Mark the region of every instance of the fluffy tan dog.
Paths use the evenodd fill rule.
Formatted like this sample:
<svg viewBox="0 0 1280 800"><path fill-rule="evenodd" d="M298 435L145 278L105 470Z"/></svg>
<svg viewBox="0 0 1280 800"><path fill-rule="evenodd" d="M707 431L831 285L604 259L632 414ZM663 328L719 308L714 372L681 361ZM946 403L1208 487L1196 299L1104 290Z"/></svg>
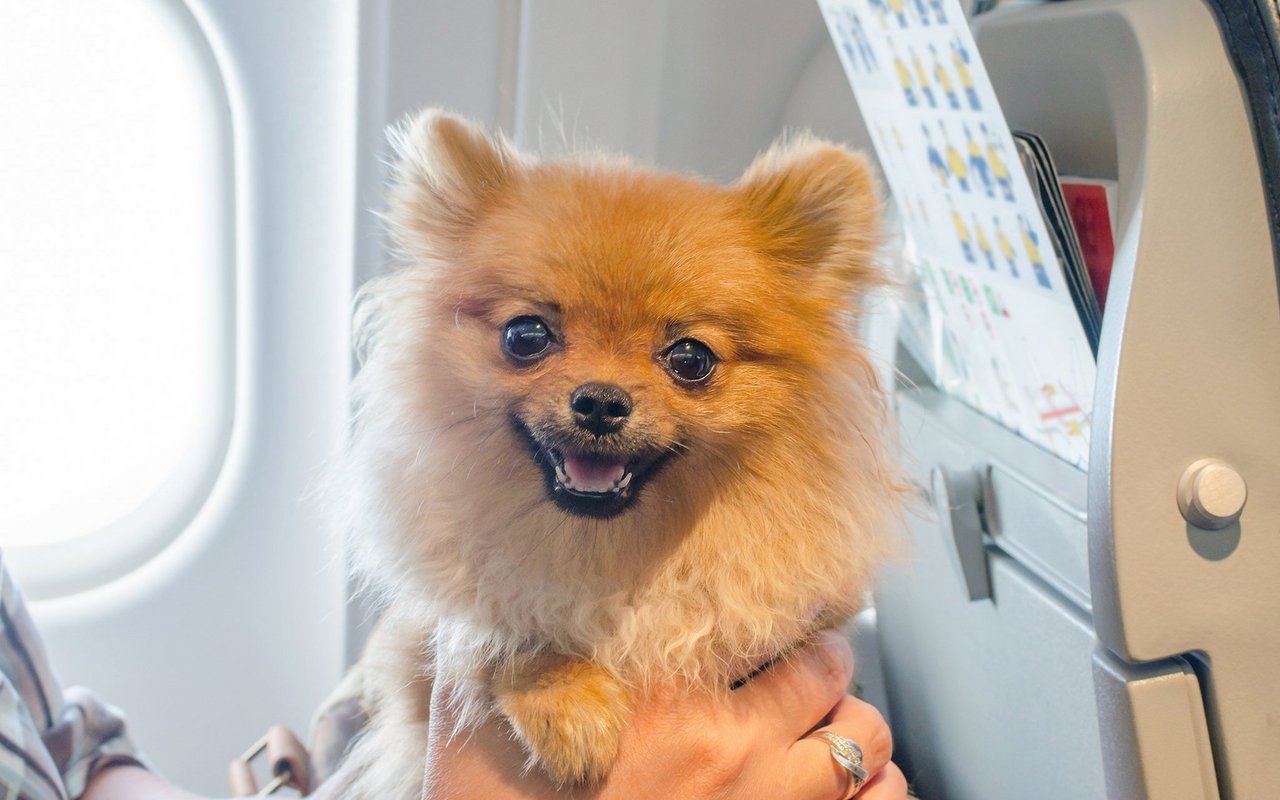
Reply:
<svg viewBox="0 0 1280 800"><path fill-rule="evenodd" d="M873 568L884 555L898 481L882 438L886 424L882 392L853 334L859 296L879 281L873 263L881 204L866 162L840 147L802 135L772 147L730 188L603 158L541 163L460 119L429 109L402 128L389 218L403 267L365 288L357 308L363 364L355 385L357 408L342 488L362 570L393 604L362 665L376 705L372 729L353 756L362 775L349 795L380 800L420 796L432 679L450 681L465 728L495 712L505 716L537 765L562 784L596 781L608 771L638 690L675 674L718 692L823 626L844 621L856 610Z"/></svg>

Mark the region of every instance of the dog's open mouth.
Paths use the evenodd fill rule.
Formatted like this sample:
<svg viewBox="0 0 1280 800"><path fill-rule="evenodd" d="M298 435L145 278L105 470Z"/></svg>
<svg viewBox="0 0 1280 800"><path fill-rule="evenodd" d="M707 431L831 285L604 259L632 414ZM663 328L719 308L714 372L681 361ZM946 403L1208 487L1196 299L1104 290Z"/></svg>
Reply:
<svg viewBox="0 0 1280 800"><path fill-rule="evenodd" d="M564 511L575 515L602 518L612 517L624 511L634 502L642 485L654 476L671 457L670 450L644 446L634 452L615 452L565 444L562 436L557 444L545 444L527 426L513 415L512 422L528 446L533 459L545 475L548 498Z"/></svg>
<svg viewBox="0 0 1280 800"><path fill-rule="evenodd" d="M631 504L642 481L653 474L659 460L638 455L622 455L570 450L564 447L539 447L535 460L548 474L548 492L550 499L564 511L577 515L604 518L619 514Z"/></svg>
<svg viewBox="0 0 1280 800"><path fill-rule="evenodd" d="M629 495L634 472L631 468L631 460L616 456L588 453L566 453L556 448L550 448L549 454L554 464L556 488L573 494L591 498L619 495L623 497Z"/></svg>

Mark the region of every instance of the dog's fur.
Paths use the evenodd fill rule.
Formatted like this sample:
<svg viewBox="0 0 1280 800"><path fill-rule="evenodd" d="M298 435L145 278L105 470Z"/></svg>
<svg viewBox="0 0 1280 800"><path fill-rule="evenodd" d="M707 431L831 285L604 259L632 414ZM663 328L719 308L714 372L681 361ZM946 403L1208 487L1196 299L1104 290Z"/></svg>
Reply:
<svg viewBox="0 0 1280 800"><path fill-rule="evenodd" d="M561 783L597 780L608 770L636 691L677 674L708 691L719 691L824 625L844 621L856 610L875 564L885 556L899 484L885 440L885 398L853 332L861 294L881 281L873 264L882 202L863 158L809 136L796 136L761 155L734 186L722 187L600 156L542 164L466 122L431 109L416 116L395 136L398 158L388 217L402 267L362 290L357 307L358 346L365 361L355 383L355 419L338 486L361 571L393 604L362 665L376 685L374 727L352 756L361 775L348 795L379 800L420 796L432 679L450 681L463 728L496 711L505 715L539 767ZM529 452L570 425L569 394L589 380L623 386L635 402L624 433L662 458L626 509L604 518L571 514L549 499L549 478ZM524 314L547 318L557 337L555 352L531 365L513 363L501 350L503 326ZM704 341L721 360L710 379L696 386L679 384L661 360L663 351L681 337Z"/></svg>

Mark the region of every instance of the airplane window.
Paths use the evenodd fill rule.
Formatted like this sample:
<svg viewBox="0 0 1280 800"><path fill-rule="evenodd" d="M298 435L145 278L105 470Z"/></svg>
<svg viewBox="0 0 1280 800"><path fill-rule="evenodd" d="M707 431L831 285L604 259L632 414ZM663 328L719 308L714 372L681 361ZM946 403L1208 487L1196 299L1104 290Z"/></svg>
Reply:
<svg viewBox="0 0 1280 800"><path fill-rule="evenodd" d="M9 551L59 547L58 569L76 570L78 555L103 551L79 546L106 532L131 542L110 552L152 555L181 530L205 500L223 457L230 429L233 271L230 129L226 95L208 46L186 7L176 0L117 0L111 3L45 0L0 4L0 345L0 546ZM86 572L72 583L91 582ZM89 569L102 577L104 564Z"/></svg>

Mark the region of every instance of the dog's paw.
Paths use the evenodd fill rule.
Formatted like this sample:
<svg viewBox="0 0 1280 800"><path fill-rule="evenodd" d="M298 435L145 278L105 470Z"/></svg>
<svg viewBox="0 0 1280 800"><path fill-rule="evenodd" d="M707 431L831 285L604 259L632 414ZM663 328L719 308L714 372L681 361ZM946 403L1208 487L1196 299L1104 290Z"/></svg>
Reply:
<svg viewBox="0 0 1280 800"><path fill-rule="evenodd" d="M597 665L582 660L562 660L502 674L495 678L495 694L499 707L530 754L531 760L559 785L597 783L605 776L617 755L619 738L629 713L628 693L615 678Z"/></svg>

